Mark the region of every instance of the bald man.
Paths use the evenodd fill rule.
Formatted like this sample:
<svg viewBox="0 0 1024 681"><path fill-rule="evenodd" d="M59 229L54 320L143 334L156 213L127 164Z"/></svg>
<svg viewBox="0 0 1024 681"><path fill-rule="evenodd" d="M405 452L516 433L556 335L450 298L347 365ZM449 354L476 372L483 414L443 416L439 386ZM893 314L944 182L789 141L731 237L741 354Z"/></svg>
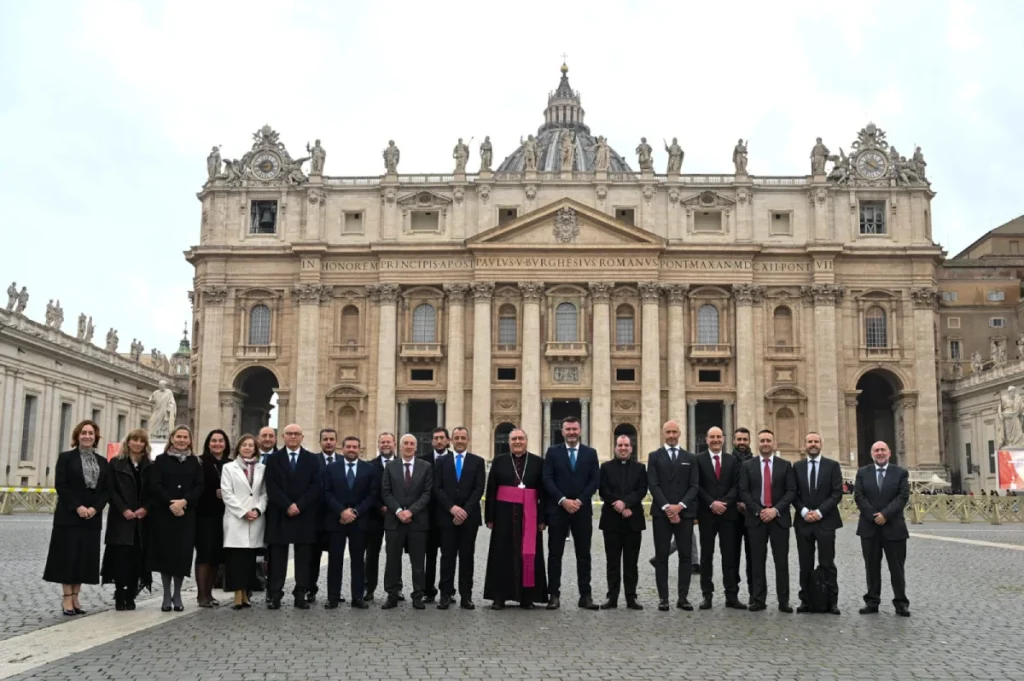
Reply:
<svg viewBox="0 0 1024 681"><path fill-rule="evenodd" d="M904 509L910 498L909 478L908 471L890 462L891 452L886 442L878 441L872 445L871 454L873 463L859 469L856 475L854 497L860 513L857 533L860 537L867 580L867 592L864 597L865 606L859 610L860 614L876 614L879 610L881 587L881 560L884 553L889 569L896 615L910 617L909 603L905 591L905 577L906 541L909 535L904 516Z"/></svg>

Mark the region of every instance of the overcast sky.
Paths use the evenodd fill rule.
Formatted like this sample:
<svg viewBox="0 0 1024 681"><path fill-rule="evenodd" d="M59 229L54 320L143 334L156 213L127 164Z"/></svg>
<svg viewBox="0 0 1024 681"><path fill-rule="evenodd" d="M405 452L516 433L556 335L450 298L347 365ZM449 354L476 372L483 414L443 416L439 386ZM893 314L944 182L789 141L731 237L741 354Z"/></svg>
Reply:
<svg viewBox="0 0 1024 681"><path fill-rule="evenodd" d="M677 136L686 153L684 172L731 173L730 153L737 137L748 138L751 174L807 174L813 138L820 135L835 154L871 119L906 156L921 144L933 185L935 237L952 255L985 231L1023 213L1016 175L1024 129L1023 49L1024 2L997 2L748 2L613 2L378 2L185 1L159 2L33 0L0 2L0 199L4 255L2 289L14 280L30 289L29 316L42 321L47 299L59 298L71 333L80 310L94 315L98 344L111 326L118 328L123 351L134 337L171 354L188 317L192 271L181 253L198 241L201 210L195 195L205 179L205 157L215 143L227 158L240 157L264 122L277 129L294 157L318 136L327 150L327 175L380 175L381 150L392 136L402 150L400 172L451 172L454 140L475 137L470 169L478 167L478 141L491 134L496 164L541 123L547 93L557 86L563 51L592 128L637 167L633 150L643 134L657 147L656 168L665 168L660 139Z"/></svg>

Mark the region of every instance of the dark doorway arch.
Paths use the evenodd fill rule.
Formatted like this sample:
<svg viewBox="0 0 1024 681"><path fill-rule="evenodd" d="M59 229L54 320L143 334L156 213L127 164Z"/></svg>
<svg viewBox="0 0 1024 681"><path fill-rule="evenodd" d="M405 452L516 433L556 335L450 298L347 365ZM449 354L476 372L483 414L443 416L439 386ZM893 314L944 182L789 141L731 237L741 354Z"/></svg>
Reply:
<svg viewBox="0 0 1024 681"><path fill-rule="evenodd" d="M272 401L275 392L280 387L277 378L274 373L265 367L254 366L246 369L239 374L235 381L235 388L242 396L240 427L239 432L255 434L270 423L271 412L274 408Z"/></svg>
<svg viewBox="0 0 1024 681"><path fill-rule="evenodd" d="M495 430L494 439L493 456L496 458L501 455L509 453L509 434L516 427L514 423L505 422L498 425Z"/></svg>
<svg viewBox="0 0 1024 681"><path fill-rule="evenodd" d="M896 394L902 390L902 383L896 375L883 369L876 369L867 372L858 380L856 387L859 391L857 402L857 438L858 466L864 466L871 463L871 445L877 441L885 441L892 452L892 463L897 463L896 425L895 421L894 404Z"/></svg>
<svg viewBox="0 0 1024 681"><path fill-rule="evenodd" d="M632 445L633 450L632 459L637 461L638 457L637 444L637 431L635 425L628 423L621 423L614 428L614 438L613 442L617 442L619 436L624 435L628 436ZM614 448L613 450L613 457L614 455Z"/></svg>

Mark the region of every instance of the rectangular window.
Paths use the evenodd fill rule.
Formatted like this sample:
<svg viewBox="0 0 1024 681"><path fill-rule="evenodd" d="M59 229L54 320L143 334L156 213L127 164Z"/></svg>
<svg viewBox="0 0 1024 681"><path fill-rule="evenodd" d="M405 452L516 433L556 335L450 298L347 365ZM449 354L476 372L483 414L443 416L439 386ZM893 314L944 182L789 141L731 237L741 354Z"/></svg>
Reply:
<svg viewBox="0 0 1024 681"><path fill-rule="evenodd" d="M635 368L616 368L616 382L635 382L636 379L635 374Z"/></svg>
<svg viewBox="0 0 1024 681"><path fill-rule="evenodd" d="M941 291L941 297L942 301L947 302L956 302L958 298L958 293L955 291Z"/></svg>
<svg viewBox="0 0 1024 681"><path fill-rule="evenodd" d="M139 427L144 430L148 430L148 419L143 418L141 419L140 420L140 425Z"/></svg>
<svg viewBox="0 0 1024 681"><path fill-rule="evenodd" d="M249 233L255 235L272 235L277 233L276 224L278 206L276 200L255 200L251 202L250 217L250 228Z"/></svg>
<svg viewBox="0 0 1024 681"><path fill-rule="evenodd" d="M698 381L702 383L721 383L721 370L698 370Z"/></svg>
<svg viewBox="0 0 1024 681"><path fill-rule="evenodd" d="M988 447L988 466L990 475L996 475L996 457L995 442L989 439L987 443Z"/></svg>
<svg viewBox="0 0 1024 681"><path fill-rule="evenodd" d="M436 211L415 211L410 214L410 230L413 232L439 232L439 213Z"/></svg>
<svg viewBox="0 0 1024 681"><path fill-rule="evenodd" d="M947 328L952 329L957 329L961 328L960 319L959 317L949 317L947 320Z"/></svg>
<svg viewBox="0 0 1024 681"><path fill-rule="evenodd" d="M514 221L518 216L518 208L512 207L500 207L498 210L498 225L501 226Z"/></svg>
<svg viewBox="0 0 1024 681"><path fill-rule="evenodd" d="M632 226L635 226L635 209L631 208L615 208L615 217L620 221Z"/></svg>
<svg viewBox="0 0 1024 681"><path fill-rule="evenodd" d="M70 447L70 438L72 426L73 410L73 405L69 403L62 403L60 411L60 420L58 437L59 439L59 446L62 450Z"/></svg>
<svg viewBox="0 0 1024 681"><path fill-rule="evenodd" d="M504 345L516 345L516 317L501 317L499 320L499 334L498 343Z"/></svg>
<svg viewBox="0 0 1024 681"><path fill-rule="evenodd" d="M33 447L37 420L38 400L38 396L34 395L25 395L23 409L23 417L20 453L20 461L30 461Z"/></svg>
<svg viewBox="0 0 1024 681"><path fill-rule="evenodd" d="M965 446L966 461L967 465L967 471L970 475L973 471L972 449L971 443L966 443Z"/></svg>
<svg viewBox="0 0 1024 681"><path fill-rule="evenodd" d="M125 414L119 414L117 417L117 442L121 442L126 435L127 417Z"/></svg>
<svg viewBox="0 0 1024 681"><path fill-rule="evenodd" d="M1001 291L987 291L986 297L989 302L999 302L1005 300L1005 292Z"/></svg>
<svg viewBox="0 0 1024 681"><path fill-rule="evenodd" d="M364 234L364 229L363 225L364 221L363 218L364 214L360 211L347 211L343 213L342 234Z"/></svg>
<svg viewBox="0 0 1024 681"><path fill-rule="evenodd" d="M792 235L791 214L788 212L774 212L771 214L770 231L770 235Z"/></svg>
<svg viewBox="0 0 1024 681"><path fill-rule="evenodd" d="M694 231L700 232L718 233L722 231L722 213L719 211L698 211L694 213Z"/></svg>
<svg viewBox="0 0 1024 681"><path fill-rule="evenodd" d="M516 381L516 367L497 367L497 381Z"/></svg>
<svg viewBox="0 0 1024 681"><path fill-rule="evenodd" d="M102 414L102 410L99 408L93 408L91 414L91 420L99 426Z"/></svg>
<svg viewBox="0 0 1024 681"><path fill-rule="evenodd" d="M996 328L1001 328L1005 326L1005 317L991 317L989 320L989 326Z"/></svg>
<svg viewBox="0 0 1024 681"><path fill-rule="evenodd" d="M634 327L634 319L632 316L626 317L616 317L616 333L615 342L619 345L631 345L635 344Z"/></svg>
<svg viewBox="0 0 1024 681"><path fill-rule="evenodd" d="M23 487L27 487L28 485L28 477L21 477L20 480L20 486Z"/></svg>
<svg viewBox="0 0 1024 681"><path fill-rule="evenodd" d="M949 340L949 360L962 360L961 340Z"/></svg>
<svg viewBox="0 0 1024 681"><path fill-rule="evenodd" d="M885 201L862 201L860 204L860 234L865 235L882 235L886 234L885 214Z"/></svg>
<svg viewBox="0 0 1024 681"><path fill-rule="evenodd" d="M410 376L411 381L434 381L434 373L433 369L411 369Z"/></svg>
<svg viewBox="0 0 1024 681"><path fill-rule="evenodd" d="M1009 250L1010 254L1015 255L1019 254L1019 240L1011 240L1009 243Z"/></svg>

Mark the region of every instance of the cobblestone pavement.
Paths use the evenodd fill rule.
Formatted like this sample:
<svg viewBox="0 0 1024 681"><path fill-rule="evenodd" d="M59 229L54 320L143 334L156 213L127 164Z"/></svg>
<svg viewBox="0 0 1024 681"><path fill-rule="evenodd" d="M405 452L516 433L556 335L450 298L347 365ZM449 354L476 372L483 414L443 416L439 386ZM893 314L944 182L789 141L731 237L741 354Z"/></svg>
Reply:
<svg viewBox="0 0 1024 681"><path fill-rule="evenodd" d="M839 533L838 557L842 616L783 614L774 609L772 569L769 565L769 610L759 613L725 610L719 593L713 611L658 613L652 570L646 561L654 551L649 529L641 556L640 599L646 610L587 612L575 608L575 561L568 546L564 563L563 606L560 611L487 610L480 596L489 533L482 529L477 546L477 611L413 611L407 602L391 612L379 610L380 597L370 610L294 610L287 604L277 613L261 607L239 612L224 608L203 612L189 603L187 612L167 622L34 669L16 679L141 679L160 681L185 678L216 681L339 679L622 679L738 677L765 679L1024 679L1024 670L1017 654L1024 611L1024 588L1019 575L1024 556L1020 550L911 538L907 566L912 618L894 617L885 569L882 614L858 616L865 582L858 541L850 524ZM50 519L19 517L0 520L0 538L7 554L1 593L0 629L7 637L58 621L54 588L40 581ZM1024 527L926 523L912 531L1017 545L1024 544ZM601 534L594 530L594 598L605 594L605 572ZM110 588L85 587L82 604L93 612L110 605ZM797 591L796 545L790 552L794 599ZM700 597L696 575L689 593L694 604ZM130 619L135 613L110 614Z"/></svg>

